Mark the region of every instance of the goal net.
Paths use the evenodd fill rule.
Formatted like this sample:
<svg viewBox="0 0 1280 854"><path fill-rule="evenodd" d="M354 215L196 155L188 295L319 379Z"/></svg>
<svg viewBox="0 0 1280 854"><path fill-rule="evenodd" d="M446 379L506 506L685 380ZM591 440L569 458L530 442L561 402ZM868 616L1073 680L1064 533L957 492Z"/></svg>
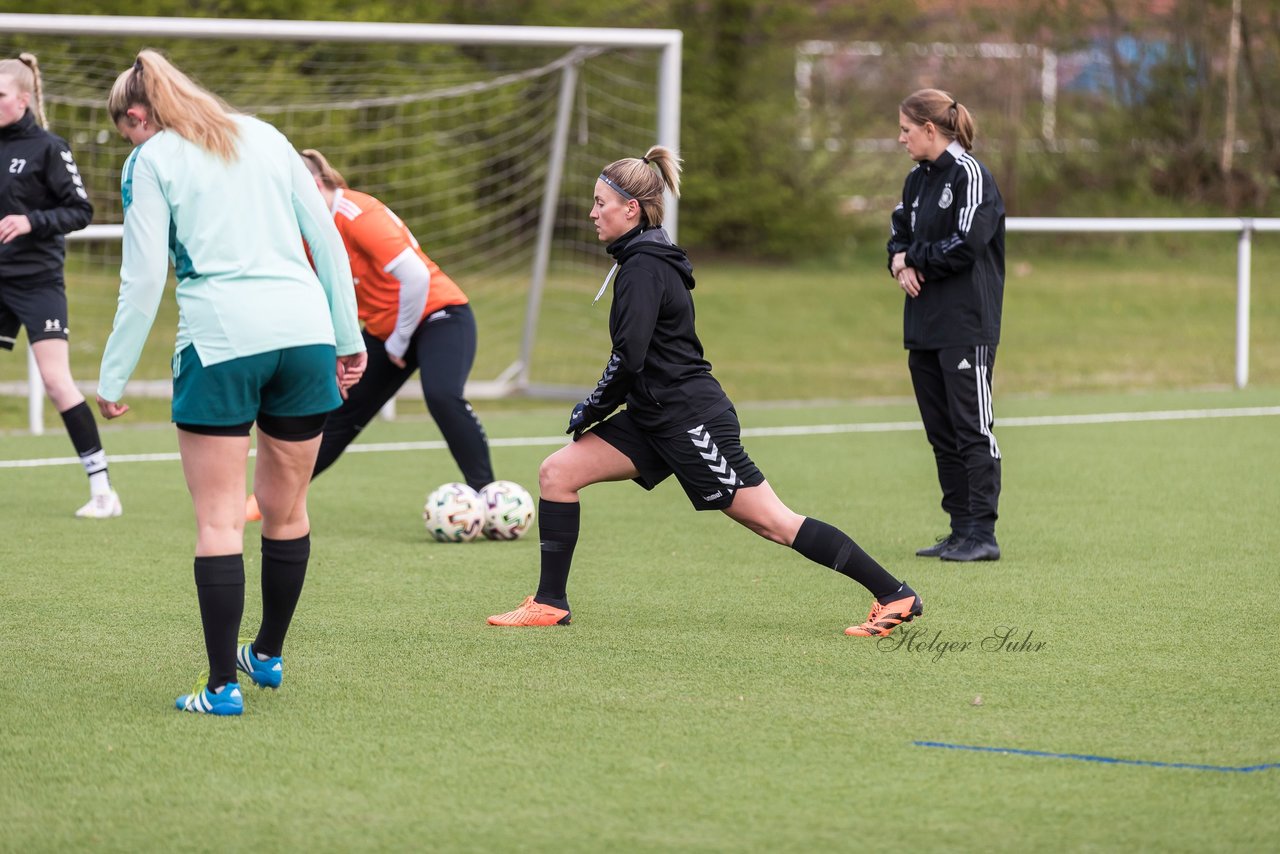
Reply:
<svg viewBox="0 0 1280 854"><path fill-rule="evenodd" d="M238 109L272 122L299 148L318 148L352 185L381 199L407 223L425 250L470 296L481 334L470 394L579 394L590 387L609 350L605 302L591 310L592 297L610 264L587 218L593 181L604 163L640 154L652 143L678 144L678 31L366 24L355 23L0 15L0 57L34 52L41 63L49 128L69 140L95 206L94 226L69 243L67 273L77 365L101 353L116 300L122 217L118 174L131 146L117 134L104 106L110 85L143 46L161 50L189 75ZM173 338L160 316L135 379L166 380ZM95 375L81 366L78 378Z"/></svg>

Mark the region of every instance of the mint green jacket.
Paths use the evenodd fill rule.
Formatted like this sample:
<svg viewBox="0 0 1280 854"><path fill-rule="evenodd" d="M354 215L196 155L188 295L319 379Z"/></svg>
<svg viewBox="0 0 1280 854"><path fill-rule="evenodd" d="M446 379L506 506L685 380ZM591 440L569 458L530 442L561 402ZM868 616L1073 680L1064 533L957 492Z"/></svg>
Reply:
<svg viewBox="0 0 1280 854"><path fill-rule="evenodd" d="M170 262L174 265L179 316L175 354L192 344L204 366L292 346L335 344L339 356L363 351L351 271L344 245L312 177L287 138L268 123L246 116L235 116L239 131L237 158L231 164L171 131L161 131L132 151L123 168L124 236L118 308L102 359L98 395L118 403L141 354L163 296ZM308 247L316 266L308 262Z"/></svg>

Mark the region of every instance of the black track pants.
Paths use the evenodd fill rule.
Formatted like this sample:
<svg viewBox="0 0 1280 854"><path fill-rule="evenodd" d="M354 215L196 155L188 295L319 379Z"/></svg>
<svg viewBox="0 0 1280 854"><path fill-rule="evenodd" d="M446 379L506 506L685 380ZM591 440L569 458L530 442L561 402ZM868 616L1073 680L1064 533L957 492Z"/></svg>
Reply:
<svg viewBox="0 0 1280 854"><path fill-rule="evenodd" d="M992 382L996 347L988 345L909 351L909 367L915 394L928 440L934 451L942 494L942 509L950 515L953 530L994 533L1001 483L1001 454L993 431Z"/></svg>

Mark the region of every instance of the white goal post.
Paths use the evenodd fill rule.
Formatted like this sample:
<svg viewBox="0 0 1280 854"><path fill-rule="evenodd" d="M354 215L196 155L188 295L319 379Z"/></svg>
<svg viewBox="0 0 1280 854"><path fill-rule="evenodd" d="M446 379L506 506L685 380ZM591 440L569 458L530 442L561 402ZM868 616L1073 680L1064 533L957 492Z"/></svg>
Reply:
<svg viewBox="0 0 1280 854"><path fill-rule="evenodd" d="M95 198L95 223L70 237L67 273L73 313L91 287L97 300L118 271L119 235L118 173L129 146L117 139L104 110L109 84L143 46L163 50L185 71L236 107L274 123L300 148L320 148L355 188L374 193L407 221L426 250L472 299L481 328L480 353L467 392L477 397L577 395L589 387L608 350L606 323L585 311L608 264L587 219L591 181L604 163L643 152L652 143L680 150L681 31L676 30L22 14L0 14L0 55L38 54L51 130L68 139ZM42 387L32 365L28 378L31 432L43 432ZM678 202L668 196L665 225L675 238ZM556 322L544 324L543 305L555 304Z"/></svg>
<svg viewBox="0 0 1280 854"><path fill-rule="evenodd" d="M1007 230L1011 232L1080 233L1227 232L1237 235L1236 284L1236 328L1235 387L1242 389L1248 384L1249 368L1252 262L1252 237L1255 232L1280 232L1280 218L1221 217L1217 218L1183 218L1165 217L1143 218L1121 217L1012 217L1007 219Z"/></svg>

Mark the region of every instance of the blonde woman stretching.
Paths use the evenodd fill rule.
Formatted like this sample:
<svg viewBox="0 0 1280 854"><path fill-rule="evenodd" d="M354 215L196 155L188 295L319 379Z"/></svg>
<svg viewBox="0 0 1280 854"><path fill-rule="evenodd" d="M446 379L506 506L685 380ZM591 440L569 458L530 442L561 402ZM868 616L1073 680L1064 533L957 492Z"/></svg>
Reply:
<svg viewBox="0 0 1280 854"><path fill-rule="evenodd" d="M767 540L792 548L805 558L843 574L867 589L875 598L867 620L844 631L851 636L882 636L924 612L920 597L908 585L891 575L842 531L821 521L795 513L781 501L741 444L739 423L733 404L712 374L694 325L693 268L684 250L672 243L663 227L664 190L679 193L679 162L670 150L654 145L642 158L628 158L608 164L595 182L590 217L615 264L601 289L614 286L609 324L613 348L595 390L572 411L567 431L574 440L543 461L539 473L540 497L538 512L541 548L541 574L537 591L513 611L489 617L490 625L518 627L567 625L572 617L565 588L580 527L579 491L594 483L632 479L648 491L673 474L696 510L718 510Z"/></svg>

